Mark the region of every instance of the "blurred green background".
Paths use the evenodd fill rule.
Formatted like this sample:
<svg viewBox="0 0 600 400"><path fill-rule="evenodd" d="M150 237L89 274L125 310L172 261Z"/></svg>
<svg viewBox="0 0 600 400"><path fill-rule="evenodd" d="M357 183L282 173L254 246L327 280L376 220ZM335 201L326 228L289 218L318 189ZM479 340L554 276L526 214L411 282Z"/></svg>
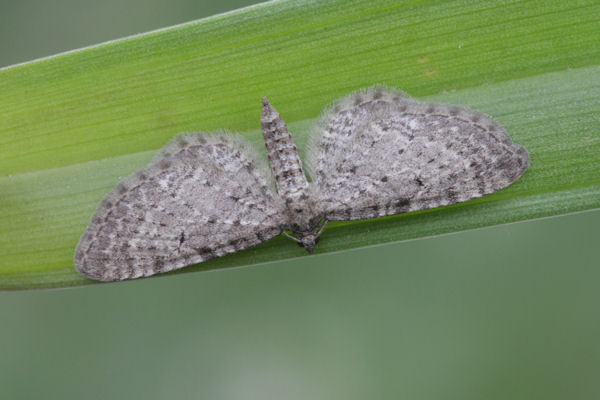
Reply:
<svg viewBox="0 0 600 400"><path fill-rule="evenodd" d="M600 278L598 242L600 211L595 211L462 233L239 269L179 275L73 289L0 293L0 399L54 398L103 399L109 398L324 399L404 398L417 399L593 399L600 398ZM0 15L0 67L107 40L183 22L253 3L249 1L192 2L179 0L168 2L130 0L101 2L29 0L2 4Z"/></svg>

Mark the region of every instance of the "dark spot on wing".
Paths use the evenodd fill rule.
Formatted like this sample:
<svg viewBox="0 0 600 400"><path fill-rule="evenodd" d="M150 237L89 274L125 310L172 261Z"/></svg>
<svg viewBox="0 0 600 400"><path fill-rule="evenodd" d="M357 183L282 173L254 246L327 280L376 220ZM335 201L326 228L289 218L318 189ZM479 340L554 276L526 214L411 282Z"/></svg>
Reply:
<svg viewBox="0 0 600 400"><path fill-rule="evenodd" d="M448 199L451 203L456 203L458 198L456 191L449 189L446 194Z"/></svg>
<svg viewBox="0 0 600 400"><path fill-rule="evenodd" d="M197 248L195 249L198 254L204 259L211 256L213 253L212 249L208 247L203 247L201 248Z"/></svg>
<svg viewBox="0 0 600 400"><path fill-rule="evenodd" d="M163 170L167 169L171 166L171 162L168 160L162 160L159 164L159 168L163 169Z"/></svg>

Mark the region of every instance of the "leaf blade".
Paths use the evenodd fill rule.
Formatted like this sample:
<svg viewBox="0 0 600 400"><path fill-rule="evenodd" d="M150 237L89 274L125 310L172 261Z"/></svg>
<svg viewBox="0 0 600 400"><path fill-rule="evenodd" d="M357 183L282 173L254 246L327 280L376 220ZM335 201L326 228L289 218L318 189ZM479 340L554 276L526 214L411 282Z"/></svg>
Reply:
<svg viewBox="0 0 600 400"><path fill-rule="evenodd" d="M406 4L379 2L375 8L363 1L352 1L348 7L338 11L335 2L320 2L305 10L287 2L274 3L45 60L0 71L1 105L6 114L0 122L0 255L0 289L71 286L90 282L75 273L72 258L76 243L99 202L119 180L143 166L172 135L184 131L229 127L242 130L257 146L262 146L259 132L247 130L258 125L260 98L267 91L289 125L300 148L306 143L308 128L325 104L355 88L382 82L421 95L445 90L450 91L424 99L467 105L490 114L504 125L516 142L527 147L532 157L532 168L517 183L494 195L447 208L357 223L331 224L317 250L324 253L600 207L600 139L597 131L600 99L600 51L588 34L598 26L594 3L581 2L579 7L567 7L558 2L546 4L544 10L512 2L475 4L466 9L455 2ZM225 268L304 256L303 250L280 238L253 249L187 269L183 271ZM464 34L480 31L478 40L466 41ZM205 46L198 45L199 38L208 39L223 36ZM359 43L356 53L342 50L350 43ZM193 69L197 61L207 62L199 71ZM249 32L261 24L267 31ZM397 50L405 50L396 64ZM278 57L268 58L279 47ZM517 30L506 33L507 26Z"/></svg>

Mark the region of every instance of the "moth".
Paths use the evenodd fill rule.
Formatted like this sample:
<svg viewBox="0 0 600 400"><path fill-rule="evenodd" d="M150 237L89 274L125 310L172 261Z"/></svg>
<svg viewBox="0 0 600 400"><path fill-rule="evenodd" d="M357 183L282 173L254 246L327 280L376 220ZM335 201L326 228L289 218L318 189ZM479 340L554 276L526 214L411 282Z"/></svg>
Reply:
<svg viewBox="0 0 600 400"><path fill-rule="evenodd" d="M123 181L103 200L78 244L75 255L75 266L80 273L90 278L103 281L115 281L148 276L173 270L246 249L283 233L312 253L328 221L368 219L447 205L483 196L508 186L526 171L530 162L528 152L521 146L514 144L504 128L488 116L464 107L421 102L397 90L380 87L359 90L334 103L325 111L311 131L306 165L311 181L307 178L296 147L284 121L266 98L262 99L262 127L268 163L248 144L239 137L223 133L183 135L172 140L149 165Z"/></svg>

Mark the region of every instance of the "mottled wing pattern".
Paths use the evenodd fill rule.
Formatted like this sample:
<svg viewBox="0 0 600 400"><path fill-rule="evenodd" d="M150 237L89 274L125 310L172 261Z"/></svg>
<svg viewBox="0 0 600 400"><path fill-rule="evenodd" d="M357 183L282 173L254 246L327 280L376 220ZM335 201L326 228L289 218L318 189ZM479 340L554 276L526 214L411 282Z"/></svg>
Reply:
<svg viewBox="0 0 600 400"><path fill-rule="evenodd" d="M254 155L249 147L227 135L215 135L197 134L178 138L168 145L152 164L121 183L106 197L80 241L76 253L75 262L77 270L90 278L107 281L129 279L169 271L251 247L282 233L281 204L269 185L270 172L264 161Z"/></svg>
<svg viewBox="0 0 600 400"><path fill-rule="evenodd" d="M436 207L460 202L494 192L507 186L520 177L529 166L529 156L524 148L513 143L504 129L490 118L478 112L461 107L420 102L400 92L378 87L350 95L326 112L312 133L308 164L311 175L322 193L321 206L328 220L349 220L370 218Z"/></svg>

